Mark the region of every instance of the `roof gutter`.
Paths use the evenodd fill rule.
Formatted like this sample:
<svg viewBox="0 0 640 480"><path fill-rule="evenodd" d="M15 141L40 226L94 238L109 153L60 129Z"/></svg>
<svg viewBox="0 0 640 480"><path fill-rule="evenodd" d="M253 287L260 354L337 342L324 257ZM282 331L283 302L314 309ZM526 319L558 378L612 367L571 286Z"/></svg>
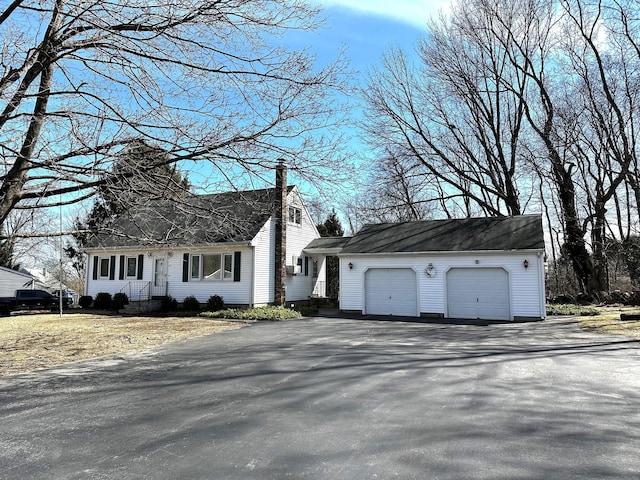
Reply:
<svg viewBox="0 0 640 480"><path fill-rule="evenodd" d="M253 246L252 241L239 241L237 242L223 242L194 245L175 245L171 246L167 245L159 246L144 246L140 245L136 246L122 246L100 247L85 248L82 250L86 253L114 251L142 251L159 252L181 250L201 250L213 248L236 247L249 247Z"/></svg>
<svg viewBox="0 0 640 480"><path fill-rule="evenodd" d="M386 252L370 252L346 253L342 252L337 254L338 257L355 256L389 256L387 255L402 256L429 255L440 256L456 254L454 255L469 255L469 256L481 254L503 254L507 253L512 254L539 254L544 252L544 248L538 249L522 249L500 250L470 250L458 251L454 250L446 251L423 251L401 252L392 251Z"/></svg>

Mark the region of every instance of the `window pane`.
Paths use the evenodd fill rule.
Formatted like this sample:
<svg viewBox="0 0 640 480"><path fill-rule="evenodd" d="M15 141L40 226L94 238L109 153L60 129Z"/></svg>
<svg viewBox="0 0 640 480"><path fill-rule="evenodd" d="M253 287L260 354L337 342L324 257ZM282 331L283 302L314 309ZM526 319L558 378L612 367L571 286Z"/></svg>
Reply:
<svg viewBox="0 0 640 480"><path fill-rule="evenodd" d="M128 259L127 257L127 277L135 277L137 274L137 258L133 257L129 257Z"/></svg>
<svg viewBox="0 0 640 480"><path fill-rule="evenodd" d="M222 278L221 273L221 255L202 255L203 269L203 279L212 279L219 280Z"/></svg>
<svg viewBox="0 0 640 480"><path fill-rule="evenodd" d="M200 277L200 255L196 255L191 257L191 278L194 279L199 279Z"/></svg>
<svg viewBox="0 0 640 480"><path fill-rule="evenodd" d="M100 260L100 276L103 277L108 277L109 275L109 265L110 261L108 258L104 258Z"/></svg>
<svg viewBox="0 0 640 480"><path fill-rule="evenodd" d="M293 206L288 208L288 219L289 223L294 223L300 225L301 223L301 217L302 211L300 208L294 207Z"/></svg>
<svg viewBox="0 0 640 480"><path fill-rule="evenodd" d="M224 257L224 279L231 279L232 277L232 262L233 258L231 254L225 254Z"/></svg>

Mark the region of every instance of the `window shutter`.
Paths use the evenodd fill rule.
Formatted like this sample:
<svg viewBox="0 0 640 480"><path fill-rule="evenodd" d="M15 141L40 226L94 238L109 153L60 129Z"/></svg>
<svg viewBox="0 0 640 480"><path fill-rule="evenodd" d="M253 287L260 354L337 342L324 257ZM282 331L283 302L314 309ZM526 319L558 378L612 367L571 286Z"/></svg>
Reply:
<svg viewBox="0 0 640 480"><path fill-rule="evenodd" d="M182 280L184 282L188 282L189 278L189 253L184 253L183 258Z"/></svg>
<svg viewBox="0 0 640 480"><path fill-rule="evenodd" d="M241 278L240 274L241 272L241 253L240 251L236 251L235 253L234 251L234 266L233 281L235 282L239 282Z"/></svg>
<svg viewBox="0 0 640 480"><path fill-rule="evenodd" d="M309 275L309 257L305 256L304 259L304 275L307 276Z"/></svg>
<svg viewBox="0 0 640 480"><path fill-rule="evenodd" d="M144 254L139 254L138 256L137 275L137 280L142 280L143 276Z"/></svg>
<svg viewBox="0 0 640 480"><path fill-rule="evenodd" d="M116 260L116 256L114 255L113 254L110 258L110 265L109 280L114 280L115 278L115 272Z"/></svg>
<svg viewBox="0 0 640 480"><path fill-rule="evenodd" d="M93 280L97 280L98 278L99 258L98 256L94 256L93 259Z"/></svg>
<svg viewBox="0 0 640 480"><path fill-rule="evenodd" d="M119 279L122 280L124 279L125 269L125 257L124 255L120 255L119 266Z"/></svg>

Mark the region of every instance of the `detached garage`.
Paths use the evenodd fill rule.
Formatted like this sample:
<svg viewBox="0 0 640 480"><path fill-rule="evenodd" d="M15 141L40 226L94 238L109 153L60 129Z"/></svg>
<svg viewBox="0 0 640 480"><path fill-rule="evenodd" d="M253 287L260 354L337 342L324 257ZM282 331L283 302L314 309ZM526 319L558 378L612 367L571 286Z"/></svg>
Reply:
<svg viewBox="0 0 640 480"><path fill-rule="evenodd" d="M441 317L451 318L501 320L537 320L545 318L544 255L544 243L541 215L492 218L476 218L367 225L345 244L340 254L340 310L376 315Z"/></svg>

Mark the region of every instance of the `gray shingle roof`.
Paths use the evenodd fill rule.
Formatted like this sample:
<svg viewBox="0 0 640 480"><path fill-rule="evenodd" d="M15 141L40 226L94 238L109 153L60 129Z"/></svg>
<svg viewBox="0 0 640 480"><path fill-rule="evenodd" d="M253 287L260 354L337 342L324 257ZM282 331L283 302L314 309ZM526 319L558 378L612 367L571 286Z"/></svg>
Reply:
<svg viewBox="0 0 640 480"><path fill-rule="evenodd" d="M313 251L321 252L326 251L341 250L347 243L352 237L321 237L313 240L306 246L304 250L308 252L313 253Z"/></svg>
<svg viewBox="0 0 640 480"><path fill-rule="evenodd" d="M524 215L522 216L486 218L473 218L376 224L365 225L342 249L342 254L357 253L429 252L464 251L500 251L537 249L545 249L541 215Z"/></svg>
<svg viewBox="0 0 640 480"><path fill-rule="evenodd" d="M190 196L179 201L157 201L137 206L115 219L107 230L90 238L86 247L97 248L148 246L176 246L205 245L215 243L251 241L274 212L275 189L255 190L196 196ZM289 192L295 187L288 186Z"/></svg>

